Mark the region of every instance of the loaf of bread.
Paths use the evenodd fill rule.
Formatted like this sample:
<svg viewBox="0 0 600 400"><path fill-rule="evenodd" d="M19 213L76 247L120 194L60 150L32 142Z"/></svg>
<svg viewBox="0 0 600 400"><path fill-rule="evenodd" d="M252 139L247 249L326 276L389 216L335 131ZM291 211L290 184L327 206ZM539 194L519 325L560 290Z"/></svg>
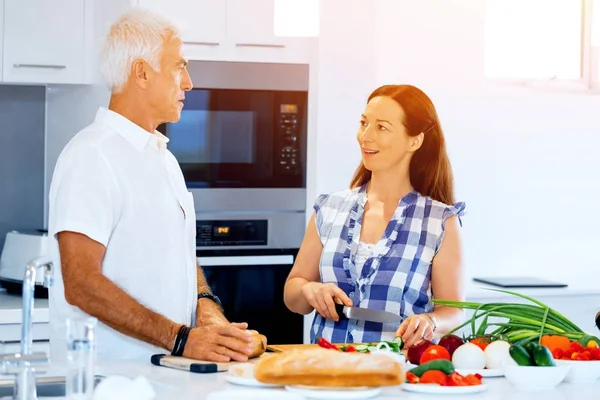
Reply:
<svg viewBox="0 0 600 400"><path fill-rule="evenodd" d="M249 330L252 334L252 341L251 346L252 344L253 351L249 358L254 358L258 357L263 354L266 350L267 342L267 337L254 330Z"/></svg>
<svg viewBox="0 0 600 400"><path fill-rule="evenodd" d="M405 372L403 367L392 358L384 354L375 354L351 352L343 352L330 349L317 348L295 349L263 356L256 362L254 374L259 382L283 385L304 385L326 387L356 387L367 386L371 387L400 385L405 379Z"/></svg>

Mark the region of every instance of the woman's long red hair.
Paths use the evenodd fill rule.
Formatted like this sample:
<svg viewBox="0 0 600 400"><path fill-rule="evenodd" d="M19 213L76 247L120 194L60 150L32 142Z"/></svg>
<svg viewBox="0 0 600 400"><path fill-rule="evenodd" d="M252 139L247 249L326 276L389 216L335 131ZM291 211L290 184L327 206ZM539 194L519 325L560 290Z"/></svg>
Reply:
<svg viewBox="0 0 600 400"><path fill-rule="evenodd" d="M411 160L409 169L410 181L415 190L424 195L449 205L454 203L453 175L449 159L447 154L445 140L437 112L430 98L422 90L410 85L386 85L378 88L370 95L367 102L376 97L386 96L396 101L402 108L405 115L403 122L409 136L416 136L424 131L424 137L422 145L414 154ZM361 162L351 182L351 188L360 187L371 180L371 171L367 170Z"/></svg>

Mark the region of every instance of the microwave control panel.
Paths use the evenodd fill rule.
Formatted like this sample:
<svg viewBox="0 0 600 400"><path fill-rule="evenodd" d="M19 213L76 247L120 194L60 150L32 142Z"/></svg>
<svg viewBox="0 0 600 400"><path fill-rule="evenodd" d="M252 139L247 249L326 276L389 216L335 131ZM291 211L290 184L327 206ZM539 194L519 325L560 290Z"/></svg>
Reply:
<svg viewBox="0 0 600 400"><path fill-rule="evenodd" d="M268 233L268 220L196 220L196 247L235 246L263 246L267 245Z"/></svg>
<svg viewBox="0 0 600 400"><path fill-rule="evenodd" d="M300 164L299 159L300 155L299 146L298 105L294 104L280 104L280 140L279 169L281 173L299 174L300 170Z"/></svg>

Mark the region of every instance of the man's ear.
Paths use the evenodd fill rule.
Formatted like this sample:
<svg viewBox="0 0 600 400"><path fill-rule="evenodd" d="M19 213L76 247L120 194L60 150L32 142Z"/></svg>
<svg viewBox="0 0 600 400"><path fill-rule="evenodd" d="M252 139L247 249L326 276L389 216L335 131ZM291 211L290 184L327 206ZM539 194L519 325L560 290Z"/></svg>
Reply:
<svg viewBox="0 0 600 400"><path fill-rule="evenodd" d="M149 78L149 71L150 67L145 61L140 59L136 59L133 63L132 68L132 78L137 85L142 88L146 88L148 84Z"/></svg>
<svg viewBox="0 0 600 400"><path fill-rule="evenodd" d="M409 150L410 152L414 152L416 151L422 146L424 138L424 134L422 131L420 134L416 136L410 137L409 142Z"/></svg>

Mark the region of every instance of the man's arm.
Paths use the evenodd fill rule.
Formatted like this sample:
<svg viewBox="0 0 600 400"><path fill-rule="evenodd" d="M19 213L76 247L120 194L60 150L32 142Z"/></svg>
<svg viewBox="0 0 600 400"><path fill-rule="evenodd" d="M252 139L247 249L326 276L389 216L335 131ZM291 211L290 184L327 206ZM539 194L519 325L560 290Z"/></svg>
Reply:
<svg viewBox="0 0 600 400"><path fill-rule="evenodd" d="M210 299L206 298L198 299L196 314L196 326L219 325L229 324L229 322L218 305ZM211 289L207 282L203 271L198 262L197 265L197 282L198 294L203 293L212 293Z"/></svg>
<svg viewBox="0 0 600 400"><path fill-rule="evenodd" d="M58 233L58 239L66 299L68 303L77 307L114 329L124 334L166 349L171 350L180 325L143 306L102 274L101 266L105 251L105 246L82 234L68 231Z"/></svg>

